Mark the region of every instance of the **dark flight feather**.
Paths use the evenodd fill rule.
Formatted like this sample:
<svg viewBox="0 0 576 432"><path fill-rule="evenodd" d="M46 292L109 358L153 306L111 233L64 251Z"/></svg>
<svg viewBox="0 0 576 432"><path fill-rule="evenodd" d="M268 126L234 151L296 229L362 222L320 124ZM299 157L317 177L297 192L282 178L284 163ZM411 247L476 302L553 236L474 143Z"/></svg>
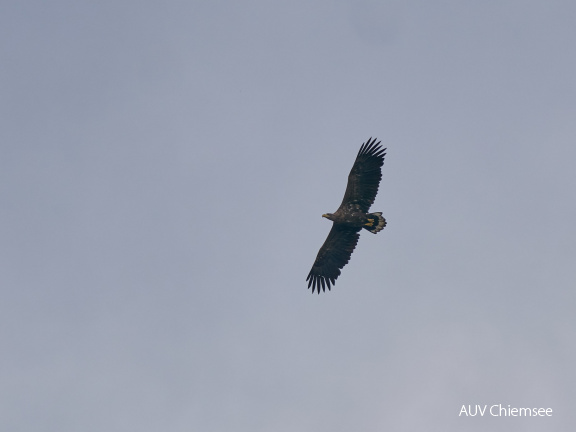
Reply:
<svg viewBox="0 0 576 432"><path fill-rule="evenodd" d="M354 164L349 174L347 186L340 208L353 204L357 204L360 210L366 214L373 203L377 194L380 182L382 178L381 169L384 162L385 150L380 147L380 142L376 143L376 139L366 141L361 147Z"/></svg>
<svg viewBox="0 0 576 432"><path fill-rule="evenodd" d="M341 225L334 224L319 252L307 279L309 289L312 285L312 293L316 288L320 293L320 285L322 285L322 290L325 291L325 283L329 290L342 271L341 270L348 262L352 253L356 246L359 238L359 232L362 228L353 228Z"/></svg>

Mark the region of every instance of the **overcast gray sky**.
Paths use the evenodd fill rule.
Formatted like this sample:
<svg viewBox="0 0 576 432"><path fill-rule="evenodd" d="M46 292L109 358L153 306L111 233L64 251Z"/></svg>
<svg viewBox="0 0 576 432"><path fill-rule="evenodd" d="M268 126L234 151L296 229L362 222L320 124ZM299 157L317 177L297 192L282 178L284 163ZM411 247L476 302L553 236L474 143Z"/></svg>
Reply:
<svg viewBox="0 0 576 432"><path fill-rule="evenodd" d="M475 431L573 431L576 426L576 226L576 49L576 2L565 0L527 1L188 1L57 1L5 1L0 8L0 263L0 429L4 431L110 432ZM388 149L380 191L372 210L383 212L389 224L378 236L363 232L355 253L331 292L313 296L304 281L331 224L320 215L337 209L358 147L370 137L378 137ZM552 418L459 417L462 405L553 408Z"/></svg>

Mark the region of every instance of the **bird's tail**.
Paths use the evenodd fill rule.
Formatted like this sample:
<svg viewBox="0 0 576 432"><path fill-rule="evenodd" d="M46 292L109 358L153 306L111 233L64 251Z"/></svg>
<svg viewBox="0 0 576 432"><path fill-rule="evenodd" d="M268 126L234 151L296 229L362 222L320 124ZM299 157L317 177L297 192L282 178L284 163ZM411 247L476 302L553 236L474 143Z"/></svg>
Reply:
<svg viewBox="0 0 576 432"><path fill-rule="evenodd" d="M369 213L367 216L367 220L363 226L367 230L375 234L382 230L386 225L386 221L381 212L376 212L374 213Z"/></svg>

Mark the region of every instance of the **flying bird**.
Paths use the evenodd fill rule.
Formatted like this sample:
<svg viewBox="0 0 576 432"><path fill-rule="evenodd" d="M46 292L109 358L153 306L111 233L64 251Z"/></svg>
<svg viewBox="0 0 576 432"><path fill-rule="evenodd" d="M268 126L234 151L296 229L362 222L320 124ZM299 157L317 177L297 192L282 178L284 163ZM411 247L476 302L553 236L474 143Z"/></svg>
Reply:
<svg viewBox="0 0 576 432"><path fill-rule="evenodd" d="M381 148L380 141L376 143L376 138L371 138L361 146L353 166L349 174L347 186L342 203L335 213L326 213L321 216L333 221L333 225L324 243L320 249L307 279L308 283L308 288L312 287L312 294L316 289L320 294L320 287L324 292L326 287L330 290L335 281L341 273L341 269L348 263L352 253L357 244L362 228L376 234L386 226L386 221L381 212L368 213L369 209L374 202L382 176L381 169L383 165L386 148Z"/></svg>

